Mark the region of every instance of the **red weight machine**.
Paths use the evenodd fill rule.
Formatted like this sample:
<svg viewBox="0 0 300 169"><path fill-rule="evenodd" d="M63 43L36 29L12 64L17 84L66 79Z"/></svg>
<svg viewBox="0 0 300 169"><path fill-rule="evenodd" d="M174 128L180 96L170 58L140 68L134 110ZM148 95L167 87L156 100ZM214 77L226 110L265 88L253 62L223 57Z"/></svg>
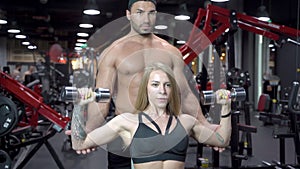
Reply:
<svg viewBox="0 0 300 169"><path fill-rule="evenodd" d="M209 4L206 9L199 9L197 17L195 20L193 28L190 34L189 38L185 44L179 48L184 58L185 63L188 64L194 59L211 44L215 42L220 38L227 38L228 41L231 37L233 39L233 34L239 28L243 30L264 36L271 39L275 41L275 43L281 45L282 43L289 42L294 43L300 46L300 43L290 38L296 38L300 36L300 30L285 26L263 21L261 21L254 17L239 13L234 10L230 10ZM236 113L233 113L232 121L233 127L231 142L232 164L232 168L241 168L241 160L245 160L248 158L245 156L240 156L241 151L238 147L240 143L238 142L239 138L239 131L247 132L247 137L252 132L256 132L256 128L250 125L250 120L248 123L246 120L246 125L238 124L238 116L234 115ZM217 153L213 151L213 167L219 167L219 157ZM230 48L229 57L234 58L234 50ZM234 63L229 63L229 68L233 67ZM198 151L202 152L202 148L198 147ZM199 167L199 162L197 159L197 164ZM201 155L196 158L201 157ZM251 142L251 136L250 139Z"/></svg>
<svg viewBox="0 0 300 169"><path fill-rule="evenodd" d="M19 149L23 147L37 143L35 146L27 155L16 168L20 169L24 166L39 149L44 143L60 169L64 168L53 148L47 140L56 134L54 133L60 132L67 126L70 121L70 117L65 117L61 114L57 112L43 102L43 97L34 91L28 88L22 84L15 80L5 73L0 72L0 88L6 93L19 101L25 105L26 111L25 120L19 119L16 125L11 132L3 136L4 137L11 135L24 134L24 132L32 133L36 131L39 125L39 120L41 116L50 122L49 126L46 131L41 134L41 136L32 137L32 138L23 140L17 144L10 145L5 148L12 149Z"/></svg>
<svg viewBox="0 0 300 169"><path fill-rule="evenodd" d="M186 44L185 44L179 48L183 56L189 55L183 59L187 65L195 58L205 49L212 43L225 34L226 32L238 29L239 28L251 32L262 35L275 41L279 43L283 40L281 36L286 36L290 37L295 38L300 36L300 30L285 26L263 21L261 21L254 17L239 13L233 10L230 10L209 4L206 9L199 9L197 17L194 23L193 29ZM199 27L204 20L204 26L200 31ZM293 42L298 44L297 42L291 39L287 39L288 42ZM214 26L213 28L212 23Z"/></svg>

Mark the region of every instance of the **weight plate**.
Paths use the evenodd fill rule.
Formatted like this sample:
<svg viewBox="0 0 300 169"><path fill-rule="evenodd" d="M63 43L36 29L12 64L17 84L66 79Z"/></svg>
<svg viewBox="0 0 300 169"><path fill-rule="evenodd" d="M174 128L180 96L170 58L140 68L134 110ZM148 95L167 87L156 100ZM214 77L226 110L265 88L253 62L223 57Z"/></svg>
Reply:
<svg viewBox="0 0 300 169"><path fill-rule="evenodd" d="M15 103L8 98L3 96L0 96L0 133L0 137L4 136L5 135L11 131L15 126L18 120L18 114L17 109Z"/></svg>
<svg viewBox="0 0 300 169"><path fill-rule="evenodd" d="M11 167L11 160L8 154L4 151L0 149L0 168L3 169L10 169Z"/></svg>

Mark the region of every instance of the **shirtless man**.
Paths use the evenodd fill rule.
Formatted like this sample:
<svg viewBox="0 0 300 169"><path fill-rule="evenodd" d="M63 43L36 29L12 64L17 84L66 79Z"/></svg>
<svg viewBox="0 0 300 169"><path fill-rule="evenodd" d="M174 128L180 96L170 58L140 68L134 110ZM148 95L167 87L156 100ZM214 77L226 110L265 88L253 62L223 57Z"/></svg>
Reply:
<svg viewBox="0 0 300 169"><path fill-rule="evenodd" d="M191 90L186 79L183 71L185 65L182 58L181 52L175 47L171 45L166 41L153 34L156 17L156 0L129 0L128 9L126 13L127 18L130 22L131 28L130 32L125 36L117 40L102 52L99 63L96 84L96 88L106 88L110 89L111 93L115 94L114 100L115 106L115 116L125 112L134 112L134 105L138 91L138 87L140 83L144 68L148 65L155 62L160 62L172 68L179 87L182 100L182 112L197 117L200 123L211 129L216 129L216 125L208 123L202 113L198 100ZM88 116L85 129L87 133L102 125L109 112L110 103L100 103L98 104L90 104L88 108ZM108 147L108 154L109 158L108 163L110 169L115 167L111 165L121 164L120 157L112 157L118 161L111 161L110 157L117 153L112 153ZM86 153L84 150L77 153ZM119 165L121 167L125 167L123 165Z"/></svg>

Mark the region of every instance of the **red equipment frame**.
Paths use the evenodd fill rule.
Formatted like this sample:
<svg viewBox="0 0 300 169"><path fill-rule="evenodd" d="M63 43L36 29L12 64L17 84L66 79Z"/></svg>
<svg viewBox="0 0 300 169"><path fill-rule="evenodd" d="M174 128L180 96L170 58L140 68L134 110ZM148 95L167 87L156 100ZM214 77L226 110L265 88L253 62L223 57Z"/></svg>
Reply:
<svg viewBox="0 0 300 169"><path fill-rule="evenodd" d="M0 87L7 91L22 102L27 106L32 109L32 112L31 119L29 124L25 124L19 123L23 127L29 125L35 128L38 124L38 114L40 114L50 121L55 124L54 128L58 131L60 131L65 128L70 120L70 118L69 117L65 117L60 114L44 103L43 102L43 97L38 94L12 78L4 72L0 72Z"/></svg>
<svg viewBox="0 0 300 169"><path fill-rule="evenodd" d="M280 40L282 34L291 37L296 37L300 36L300 30L285 26L267 22L259 20L257 18L225 9L220 7L209 4L206 10L199 8L197 17L194 23L194 26L192 30L188 40L186 44L180 47L180 50L183 56L186 56L184 60L186 64L190 63L193 59L197 57L199 53L200 53L219 37L227 31L225 30L232 28L233 24L240 28L247 31L262 35L276 41ZM198 29L201 23L205 18L205 23L202 30ZM212 22L217 22L213 24L218 27L213 30ZM230 19L233 17L235 19ZM187 56L185 55L190 54Z"/></svg>

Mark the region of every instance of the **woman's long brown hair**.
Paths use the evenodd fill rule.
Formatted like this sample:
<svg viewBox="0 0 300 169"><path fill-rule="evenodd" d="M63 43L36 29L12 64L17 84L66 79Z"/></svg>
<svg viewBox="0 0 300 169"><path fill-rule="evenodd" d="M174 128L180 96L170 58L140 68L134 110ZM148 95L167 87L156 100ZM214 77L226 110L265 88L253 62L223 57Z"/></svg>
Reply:
<svg viewBox="0 0 300 169"><path fill-rule="evenodd" d="M143 111L149 106L149 102L147 93L147 86L150 76L150 75L153 71L160 70L166 73L170 81L171 87L171 92L169 98L169 102L167 105L166 110L167 114L174 115L176 116L180 114L181 103L179 90L178 86L174 77L174 73L170 67L164 64L160 63L153 63L145 68L143 77L142 77L138 92L137 99L135 105L136 113L142 112Z"/></svg>

